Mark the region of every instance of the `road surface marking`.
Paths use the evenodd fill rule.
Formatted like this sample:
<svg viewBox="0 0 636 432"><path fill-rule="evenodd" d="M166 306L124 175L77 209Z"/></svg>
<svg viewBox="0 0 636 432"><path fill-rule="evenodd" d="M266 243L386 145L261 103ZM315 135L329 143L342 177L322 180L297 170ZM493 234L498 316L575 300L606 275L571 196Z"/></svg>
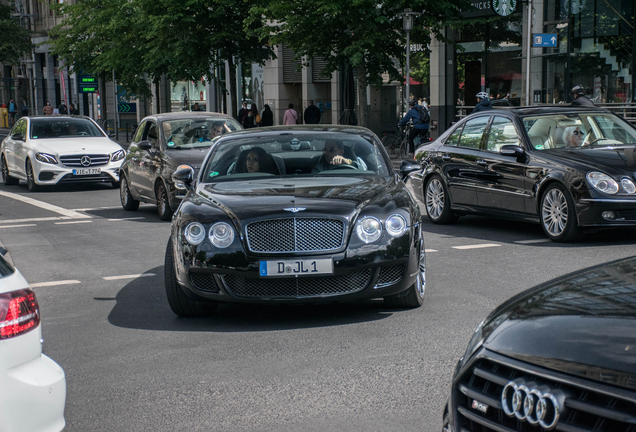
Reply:
<svg viewBox="0 0 636 432"><path fill-rule="evenodd" d="M30 284L30 287L34 288L35 287L44 287L62 285L77 284L81 283L80 281L76 280L64 280L62 281L55 281L38 283Z"/></svg>
<svg viewBox="0 0 636 432"><path fill-rule="evenodd" d="M87 223L91 223L94 221L70 221L68 222L56 222L53 224L72 224Z"/></svg>
<svg viewBox="0 0 636 432"><path fill-rule="evenodd" d="M20 201L38 207L66 216L72 219L77 219L92 218L91 216L82 214L80 213L50 204L17 194L3 191L0 191L0 196L5 196L5 197Z"/></svg>
<svg viewBox="0 0 636 432"><path fill-rule="evenodd" d="M83 212L90 211L105 210L116 209L120 209L123 207L119 206L112 206L108 207L104 207L88 208L73 209L73 211L79 212L79 211Z"/></svg>
<svg viewBox="0 0 636 432"><path fill-rule="evenodd" d="M427 253L438 252L437 250L431 249L425 249L426 254Z"/></svg>
<svg viewBox="0 0 636 432"><path fill-rule="evenodd" d="M11 223L37 222L43 221L64 220L72 219L69 217L46 217L44 218L30 218L20 219L4 220L0 220L0 224Z"/></svg>
<svg viewBox="0 0 636 432"><path fill-rule="evenodd" d="M119 221L136 220L142 220L146 218L144 217L132 217L130 218L118 218L106 219L109 221Z"/></svg>
<svg viewBox="0 0 636 432"><path fill-rule="evenodd" d="M103 277L104 280L112 280L129 279L133 279L137 278L144 277L156 276L156 274L150 273L146 273L144 274L124 275L119 276L115 276Z"/></svg>
<svg viewBox="0 0 636 432"><path fill-rule="evenodd" d="M458 249L462 250L473 249L484 248L493 247L497 247L502 246L499 244L478 244L474 245L458 246L453 246L454 249Z"/></svg>
<svg viewBox="0 0 636 432"><path fill-rule="evenodd" d="M540 243L549 242L552 240L548 239L532 239L534 240L529 240L515 241L515 243L522 244L529 244Z"/></svg>
<svg viewBox="0 0 636 432"><path fill-rule="evenodd" d="M37 226L37 224L25 224L21 225L0 225L0 229L3 228L13 228L26 227Z"/></svg>

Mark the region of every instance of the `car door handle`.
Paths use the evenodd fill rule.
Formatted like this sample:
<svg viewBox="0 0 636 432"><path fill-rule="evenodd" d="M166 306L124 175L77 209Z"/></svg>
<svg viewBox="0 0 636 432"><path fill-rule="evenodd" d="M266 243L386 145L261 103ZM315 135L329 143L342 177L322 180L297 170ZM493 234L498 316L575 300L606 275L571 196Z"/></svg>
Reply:
<svg viewBox="0 0 636 432"><path fill-rule="evenodd" d="M447 161L451 160L451 156L447 154L445 154L441 156L442 160Z"/></svg>
<svg viewBox="0 0 636 432"><path fill-rule="evenodd" d="M481 160L477 160L476 163L481 166L487 166L488 164L488 162L482 159Z"/></svg>

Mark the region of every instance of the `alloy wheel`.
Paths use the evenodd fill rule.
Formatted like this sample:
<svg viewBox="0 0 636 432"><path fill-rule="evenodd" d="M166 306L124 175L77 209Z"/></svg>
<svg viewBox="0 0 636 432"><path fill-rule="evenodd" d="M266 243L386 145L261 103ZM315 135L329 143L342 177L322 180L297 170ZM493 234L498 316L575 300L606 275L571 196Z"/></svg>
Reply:
<svg viewBox="0 0 636 432"><path fill-rule="evenodd" d="M542 218L545 229L552 236L556 237L562 234L565 229L568 219L568 204L565 196L559 189L555 188L547 192L546 196L544 198L542 208Z"/></svg>
<svg viewBox="0 0 636 432"><path fill-rule="evenodd" d="M128 189L127 182L125 178L121 178L120 191L120 198L123 205L126 206L128 203Z"/></svg>
<svg viewBox="0 0 636 432"><path fill-rule="evenodd" d="M439 219L444 209L444 199L445 201L444 189L439 179L435 178L430 181L427 188L426 195L426 208L427 212L433 219Z"/></svg>

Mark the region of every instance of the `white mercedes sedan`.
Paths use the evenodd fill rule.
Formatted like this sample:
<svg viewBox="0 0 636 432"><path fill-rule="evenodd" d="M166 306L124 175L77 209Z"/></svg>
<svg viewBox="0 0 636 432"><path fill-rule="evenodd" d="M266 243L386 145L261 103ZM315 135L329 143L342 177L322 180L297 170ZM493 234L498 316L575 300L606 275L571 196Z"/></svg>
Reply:
<svg viewBox="0 0 636 432"><path fill-rule="evenodd" d="M33 116L20 118L0 147L0 163L4 185L17 185L21 179L26 181L29 191L38 191L41 186L80 182L105 182L112 183L113 187L119 187L119 169L125 157L125 150L117 143L111 140L95 121L88 117L80 116Z"/></svg>

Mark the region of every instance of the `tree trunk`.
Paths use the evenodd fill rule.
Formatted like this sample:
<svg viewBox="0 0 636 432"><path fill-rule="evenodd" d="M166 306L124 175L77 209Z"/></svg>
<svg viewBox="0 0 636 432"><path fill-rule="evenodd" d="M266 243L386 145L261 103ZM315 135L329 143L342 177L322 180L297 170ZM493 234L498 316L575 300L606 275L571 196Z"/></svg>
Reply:
<svg viewBox="0 0 636 432"><path fill-rule="evenodd" d="M366 69L364 63L356 65L357 85L358 107L358 125L369 128L369 120L367 114L367 82Z"/></svg>
<svg viewBox="0 0 636 432"><path fill-rule="evenodd" d="M230 53L228 56L228 61L229 77L226 77L226 86L228 86L230 91L231 103L233 112L228 114L235 118L239 117L238 116L237 94L236 83L236 69L233 57Z"/></svg>

